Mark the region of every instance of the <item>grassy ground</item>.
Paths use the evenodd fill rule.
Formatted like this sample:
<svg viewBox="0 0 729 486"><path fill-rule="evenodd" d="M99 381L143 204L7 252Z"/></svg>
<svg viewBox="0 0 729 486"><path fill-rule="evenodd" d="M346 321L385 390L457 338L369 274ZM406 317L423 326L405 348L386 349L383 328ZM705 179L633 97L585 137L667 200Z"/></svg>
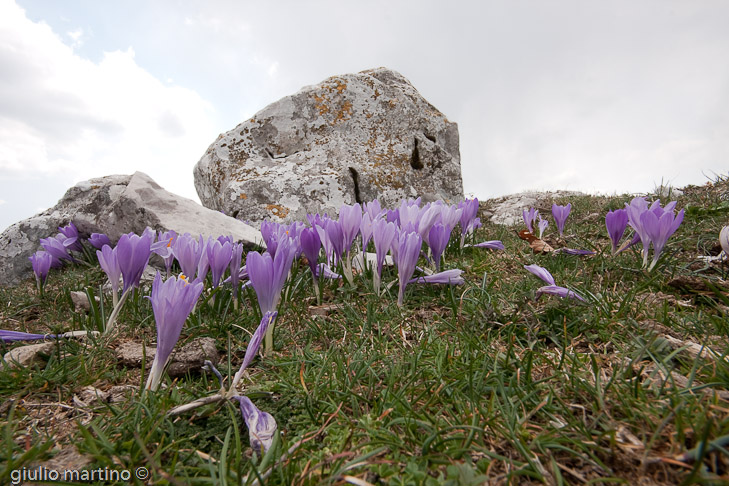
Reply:
<svg viewBox="0 0 729 486"><path fill-rule="evenodd" d="M396 307L397 284L381 298L374 295L367 275L359 275L355 288L330 282L324 289L324 306L316 307L309 272L298 263L287 286L276 327L274 355L256 360L243 384L249 398L276 418L282 435L280 445L265 459L252 455L245 426L234 404L213 404L173 418L164 414L174 406L217 392L219 385L212 375L193 374L168 384L156 394L141 394L145 378L140 370L120 367L112 349L124 340L153 343L156 335L150 304L138 296L127 304L119 320L121 335L107 346L98 341L58 343L42 365L0 371L0 484L12 481L11 470L78 462L88 468L128 469L148 467L151 477L135 484L248 484L260 479L266 484L434 484L729 484L729 363L724 359L729 327L729 263L708 264L696 257L719 254L718 232L729 220L729 181L721 178L704 186L686 188L677 205L687 214L653 273L640 269L641 258L637 248L612 258L604 224L605 212L622 207L629 197L573 197L555 202L573 204L564 240L556 239L553 222L546 235L552 246L595 249L595 257L537 254L509 228L486 224L478 230L474 241L501 239L507 251L448 246L445 268L463 268L466 285L455 287L409 285L404 308ZM87 289L97 295L105 277L99 268L70 267L50 274L44 299L38 298L32 280L13 290L0 290L0 328L37 332L97 329L102 323L101 308L87 315L74 312L67 292ZM200 304L185 326L179 345L201 336L214 337L223 356L219 369L232 375L241 361L245 346L260 317L254 294L243 294L240 311L234 311L229 294L218 293L214 305ZM584 295L587 305L548 296L534 300L541 282L522 267L534 263L546 267L558 283ZM84 387L120 390L129 385L117 399L85 406L77 400ZM396 279L395 269L386 269L383 283ZM539 212L547 215L552 201L545 201Z"/></svg>

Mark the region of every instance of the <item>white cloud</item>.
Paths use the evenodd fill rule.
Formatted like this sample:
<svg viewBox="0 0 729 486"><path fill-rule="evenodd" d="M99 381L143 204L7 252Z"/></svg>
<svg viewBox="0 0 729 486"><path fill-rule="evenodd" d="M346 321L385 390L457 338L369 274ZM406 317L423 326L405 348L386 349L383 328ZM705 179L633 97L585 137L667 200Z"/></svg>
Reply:
<svg viewBox="0 0 729 486"><path fill-rule="evenodd" d="M135 63L135 50L131 47L121 51L106 52L100 62L95 63L81 57L45 24L30 21L16 4L5 1L0 4L0 65L4 66L0 82L0 179L25 179L55 173L65 181L71 182L108 174L144 171L169 190L195 198L191 168L218 134L212 121L214 109L194 91L159 80ZM67 33L76 42L82 38L83 30Z"/></svg>

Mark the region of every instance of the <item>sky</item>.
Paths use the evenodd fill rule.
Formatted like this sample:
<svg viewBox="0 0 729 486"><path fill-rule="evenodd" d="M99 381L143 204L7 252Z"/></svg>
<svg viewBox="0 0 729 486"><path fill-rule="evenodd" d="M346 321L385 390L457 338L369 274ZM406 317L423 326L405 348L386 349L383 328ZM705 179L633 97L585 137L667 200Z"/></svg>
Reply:
<svg viewBox="0 0 729 486"><path fill-rule="evenodd" d="M144 171L169 191L199 201L193 185L193 167L216 138L278 99L332 76L383 66L404 74L425 98L459 126L464 193L484 199L527 190L570 190L608 194L650 192L663 182L677 187L704 183L727 172L729 162L729 2L722 0L591 1L587 0L419 1L206 1L0 0L0 229L54 205L74 183L95 177Z"/></svg>

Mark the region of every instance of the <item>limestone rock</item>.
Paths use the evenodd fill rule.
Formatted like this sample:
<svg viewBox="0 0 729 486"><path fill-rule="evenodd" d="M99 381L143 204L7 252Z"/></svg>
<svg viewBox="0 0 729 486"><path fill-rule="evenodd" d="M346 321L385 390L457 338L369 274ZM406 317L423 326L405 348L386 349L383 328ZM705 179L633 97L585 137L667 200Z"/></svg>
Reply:
<svg viewBox="0 0 729 486"><path fill-rule="evenodd" d="M81 182L70 188L56 206L11 226L0 236L0 286L16 285L23 279L33 276L28 256L41 248L38 240L58 234L57 228L73 221L82 236L88 237L93 232L106 233L114 243L123 233L134 232L140 234L148 226L156 230L175 230L179 235L186 232L208 236L232 235L235 240L250 244L256 244L262 241L259 231L246 224L226 216L220 212L207 209L191 200L171 193L162 188L144 173L137 172L132 175L113 175Z"/></svg>
<svg viewBox="0 0 729 486"><path fill-rule="evenodd" d="M357 73L331 77L317 85L307 87L268 106L232 130L219 136L194 168L195 186L203 205L245 221L259 222L267 218L276 221L304 220L306 213L325 212L335 215L343 203L366 202L378 197L383 206L394 207L402 198L422 196L425 201L440 199L453 203L463 198L457 125L450 121L419 94L406 78L391 70L380 68Z"/></svg>
<svg viewBox="0 0 729 486"><path fill-rule="evenodd" d="M219 355L213 338L205 337L193 340L184 346L174 351L167 371L170 376L181 376L190 371L199 371L204 364L204 360L209 360L215 364L219 361ZM157 349L149 346L145 347L140 343L132 342L122 343L115 351L121 364L132 367L141 367L144 352L146 354L145 369L150 370Z"/></svg>
<svg viewBox="0 0 729 486"><path fill-rule="evenodd" d="M54 342L44 342L36 344L20 346L13 349L6 353L3 357L4 364L0 362L0 369L6 366L9 368L32 365L34 363L39 363L44 361L42 355L47 355L52 353L56 345Z"/></svg>
<svg viewBox="0 0 729 486"><path fill-rule="evenodd" d="M551 200L562 197L573 196L583 194L578 192L564 191L559 191L555 192L525 192L489 200L489 210L484 212L484 218L490 215L490 222L507 226L518 224L523 224L522 211L534 207L540 210L541 217L551 217Z"/></svg>

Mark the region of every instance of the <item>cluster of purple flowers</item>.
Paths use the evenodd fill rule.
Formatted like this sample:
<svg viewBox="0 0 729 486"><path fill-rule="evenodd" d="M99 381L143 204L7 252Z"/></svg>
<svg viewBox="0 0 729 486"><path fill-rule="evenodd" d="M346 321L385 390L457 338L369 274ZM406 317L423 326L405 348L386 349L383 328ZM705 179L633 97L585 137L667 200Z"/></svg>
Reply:
<svg viewBox="0 0 729 486"><path fill-rule="evenodd" d="M542 238L543 233L549 225L548 219L543 219L539 213L539 211L534 208L530 208L529 210L523 210L522 215L525 224L529 232L534 234L535 222L538 230L537 238ZM564 228L566 220L570 213L572 208L571 203L569 203L565 206L554 204L552 206L552 215L558 230L560 237L562 237L564 232Z"/></svg>
<svg viewBox="0 0 729 486"><path fill-rule="evenodd" d="M667 241L676 231L683 220L684 210L675 213L676 200L671 202L662 207L659 199L650 204L642 197L636 197L629 204L625 203L625 208L609 212L606 216L606 227L612 243L612 253L616 254L639 242L643 244L643 267L648 267L649 271L653 269L658 261ZM634 230L633 238L619 249L619 244L628 225ZM652 245L653 251L653 259L648 266L649 250Z"/></svg>
<svg viewBox="0 0 729 486"><path fill-rule="evenodd" d="M72 262L76 261L69 251L75 251L79 252L83 250L80 238L76 227L72 221L67 226L59 227L59 233L52 237L41 239L40 244L43 248L43 250L38 251L29 257L36 279L38 290L42 293L45 282L51 268L60 268L64 260Z"/></svg>

